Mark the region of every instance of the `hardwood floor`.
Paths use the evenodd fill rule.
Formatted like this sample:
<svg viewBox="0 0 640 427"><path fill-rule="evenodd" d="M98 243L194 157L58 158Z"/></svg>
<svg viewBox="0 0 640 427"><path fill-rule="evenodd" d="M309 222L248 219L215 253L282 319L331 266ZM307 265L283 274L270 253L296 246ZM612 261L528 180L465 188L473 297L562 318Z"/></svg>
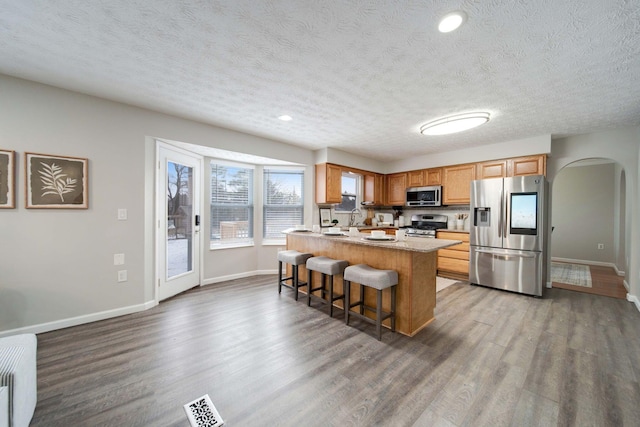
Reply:
<svg viewBox="0 0 640 427"><path fill-rule="evenodd" d="M535 298L457 282L437 294L436 320L413 338L384 331L381 343L374 336L375 326L357 320L345 327L340 309L329 319L324 305L296 302L288 289L278 296L275 276L260 276L194 289L140 313L38 335L38 403L31 426L188 426L182 405L208 393L227 426L587 426L637 426L640 419L640 312L627 301L558 289L545 289L543 298Z"/></svg>
<svg viewBox="0 0 640 427"><path fill-rule="evenodd" d="M613 268L605 266L590 265L589 268L591 273L592 283L592 287L575 286L573 285L555 282L552 283L552 287L574 291L615 298L626 299L627 291L623 283L624 279L622 276L618 276Z"/></svg>

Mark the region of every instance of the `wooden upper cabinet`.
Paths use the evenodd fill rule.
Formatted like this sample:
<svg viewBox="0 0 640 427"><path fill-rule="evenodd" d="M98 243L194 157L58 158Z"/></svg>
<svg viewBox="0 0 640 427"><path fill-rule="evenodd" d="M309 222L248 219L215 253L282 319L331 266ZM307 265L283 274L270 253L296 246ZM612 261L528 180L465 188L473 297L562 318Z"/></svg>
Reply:
<svg viewBox="0 0 640 427"><path fill-rule="evenodd" d="M342 185L342 168L339 166L327 163L322 164L316 164L316 180L315 184L316 188L316 204L338 204L342 202L341 183Z"/></svg>
<svg viewBox="0 0 640 427"><path fill-rule="evenodd" d="M442 183L442 168L432 168L426 170L426 182L425 184L429 186L434 185L441 185Z"/></svg>
<svg viewBox="0 0 640 427"><path fill-rule="evenodd" d="M367 202L371 202L375 205L384 205L384 175L371 173L372 174L366 173L364 176L364 188L363 201Z"/></svg>
<svg viewBox="0 0 640 427"><path fill-rule="evenodd" d="M470 182L475 179L480 179L532 175L546 175L546 154L536 155L482 162L478 163L447 166L385 175L328 163L316 164L316 204L338 204L342 202L342 172L351 171L362 175L364 179L364 188L363 201L371 202L375 205L397 206L406 204L406 188L411 187L438 185L443 185L443 205L470 204Z"/></svg>
<svg viewBox="0 0 640 427"><path fill-rule="evenodd" d="M426 170L416 170L408 172L407 177L407 187L418 187L426 185Z"/></svg>
<svg viewBox="0 0 640 427"><path fill-rule="evenodd" d="M391 174L386 176L387 184L387 196L386 205L404 205L406 202L406 191L408 179L407 180L408 173L397 173L395 174Z"/></svg>
<svg viewBox="0 0 640 427"><path fill-rule="evenodd" d="M492 178L507 177L507 160L498 160L494 161L490 161L477 164L476 179L483 179Z"/></svg>
<svg viewBox="0 0 640 427"><path fill-rule="evenodd" d="M507 162L508 176L543 175L546 175L546 154L523 157L508 159Z"/></svg>
<svg viewBox="0 0 640 427"><path fill-rule="evenodd" d="M443 204L447 205L464 204L470 204L470 182L476 178L476 164L464 164L450 167L443 167Z"/></svg>
<svg viewBox="0 0 640 427"><path fill-rule="evenodd" d="M442 168L433 168L431 169L426 169L411 171L407 173L407 187L415 187L437 185L442 185Z"/></svg>

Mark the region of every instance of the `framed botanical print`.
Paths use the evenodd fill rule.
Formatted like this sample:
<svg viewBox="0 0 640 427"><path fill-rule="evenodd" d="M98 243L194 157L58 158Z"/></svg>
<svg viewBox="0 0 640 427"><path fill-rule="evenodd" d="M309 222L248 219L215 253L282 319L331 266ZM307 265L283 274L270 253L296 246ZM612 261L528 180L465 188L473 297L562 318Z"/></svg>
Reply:
<svg viewBox="0 0 640 427"><path fill-rule="evenodd" d="M15 151L4 150L0 149L0 208L15 208Z"/></svg>
<svg viewBox="0 0 640 427"><path fill-rule="evenodd" d="M51 208L88 209L88 159L83 158L31 153L25 153L25 174L26 208Z"/></svg>
<svg viewBox="0 0 640 427"><path fill-rule="evenodd" d="M332 226L331 209L329 208L320 208L319 210L320 222L320 226L323 227L330 227Z"/></svg>

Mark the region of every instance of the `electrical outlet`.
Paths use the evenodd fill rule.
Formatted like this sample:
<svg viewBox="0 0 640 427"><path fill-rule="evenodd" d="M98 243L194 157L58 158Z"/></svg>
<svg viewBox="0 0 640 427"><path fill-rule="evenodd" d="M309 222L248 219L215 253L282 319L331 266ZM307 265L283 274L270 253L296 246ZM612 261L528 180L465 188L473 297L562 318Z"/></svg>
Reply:
<svg viewBox="0 0 640 427"><path fill-rule="evenodd" d="M127 270L122 270L118 271L118 282L126 282L127 280Z"/></svg>
<svg viewBox="0 0 640 427"><path fill-rule="evenodd" d="M123 208L119 208L117 212L117 219L120 220L127 220L127 209Z"/></svg>
<svg viewBox="0 0 640 427"><path fill-rule="evenodd" d="M125 255L123 254L114 254L114 265L124 265L125 261Z"/></svg>
<svg viewBox="0 0 640 427"><path fill-rule="evenodd" d="M603 250L604 248L604 244L602 243L598 243L597 248L599 250Z"/></svg>

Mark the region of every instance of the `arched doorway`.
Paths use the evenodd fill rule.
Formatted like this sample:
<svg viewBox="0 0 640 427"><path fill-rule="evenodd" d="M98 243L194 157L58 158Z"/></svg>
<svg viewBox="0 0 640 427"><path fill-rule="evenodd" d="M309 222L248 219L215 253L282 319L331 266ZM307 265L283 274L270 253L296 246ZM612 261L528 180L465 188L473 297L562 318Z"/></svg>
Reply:
<svg viewBox="0 0 640 427"><path fill-rule="evenodd" d="M625 299L627 291L623 284L626 261L626 180L624 170L616 161L604 158L581 159L566 166L559 171L552 183L551 215L553 231L551 235L551 286L577 291Z"/></svg>

